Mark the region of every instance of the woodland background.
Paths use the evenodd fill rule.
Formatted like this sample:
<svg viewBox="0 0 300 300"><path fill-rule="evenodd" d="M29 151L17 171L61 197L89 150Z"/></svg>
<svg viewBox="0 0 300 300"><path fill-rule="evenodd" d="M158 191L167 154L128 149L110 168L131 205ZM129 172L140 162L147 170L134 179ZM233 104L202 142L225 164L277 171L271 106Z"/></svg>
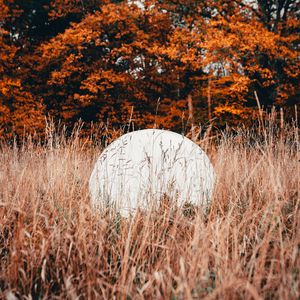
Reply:
<svg viewBox="0 0 300 300"><path fill-rule="evenodd" d="M299 101L299 15L299 2L291 0L211 0L203 1L181 0L152 1L46 0L0 0L0 137L10 137L27 133L44 132L45 120L49 116L55 120L71 126L80 119L87 123L118 125L130 121L138 128L157 126L177 130L191 123L188 105L193 104L193 123L212 124L217 126L250 124L257 116L256 92L261 105L267 110L282 108L286 117L291 118Z"/></svg>

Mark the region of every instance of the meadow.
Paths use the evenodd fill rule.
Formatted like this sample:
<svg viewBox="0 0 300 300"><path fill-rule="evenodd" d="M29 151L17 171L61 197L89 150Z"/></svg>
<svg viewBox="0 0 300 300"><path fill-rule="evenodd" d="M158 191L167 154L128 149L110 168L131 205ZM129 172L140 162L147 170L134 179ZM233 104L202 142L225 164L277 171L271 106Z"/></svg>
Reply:
<svg viewBox="0 0 300 300"><path fill-rule="evenodd" d="M242 129L201 136L196 140L208 154L215 168L217 179L211 207L206 213L195 207L176 208L168 206L147 213L139 212L132 218L124 219L114 212L94 212L89 205L88 181L94 164L101 151L101 145L93 138L82 139L77 130L67 140L62 132L49 131L43 143L35 143L29 137L19 144L2 142L0 153L0 299L200 299L300 299L300 161L299 129L291 125L281 128L268 124L259 130Z"/></svg>

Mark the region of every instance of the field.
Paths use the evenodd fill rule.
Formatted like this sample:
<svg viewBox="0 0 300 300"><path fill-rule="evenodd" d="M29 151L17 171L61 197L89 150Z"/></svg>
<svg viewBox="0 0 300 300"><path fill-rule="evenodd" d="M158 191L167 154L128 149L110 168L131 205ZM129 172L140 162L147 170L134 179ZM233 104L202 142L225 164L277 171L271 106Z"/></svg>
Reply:
<svg viewBox="0 0 300 300"><path fill-rule="evenodd" d="M217 180L211 208L206 214L193 207L178 209L167 207L147 213L139 213L132 219L123 219L115 213L93 212L89 204L88 181L94 163L102 149L91 140L83 140L76 132L67 140L60 134L50 133L43 144L35 144L29 138L18 146L1 144L0 157L0 298L12 300L19 299L191 299L300 299L300 161L298 128L290 127L278 129L272 126L261 129L260 133L243 130L218 134L214 139L203 138L197 142L208 152L217 174Z"/></svg>

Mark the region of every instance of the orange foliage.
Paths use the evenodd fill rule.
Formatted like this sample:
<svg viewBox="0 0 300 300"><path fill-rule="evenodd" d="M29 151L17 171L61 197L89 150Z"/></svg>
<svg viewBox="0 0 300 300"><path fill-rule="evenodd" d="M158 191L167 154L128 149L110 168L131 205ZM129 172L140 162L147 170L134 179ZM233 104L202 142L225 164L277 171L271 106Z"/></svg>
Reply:
<svg viewBox="0 0 300 300"><path fill-rule="evenodd" d="M20 133L23 125L33 130L42 130L44 116L49 114L71 125L80 118L87 122L106 122L107 118L112 124L125 124L131 117L136 127L159 126L180 130L188 122L187 97L193 97L195 123L209 122L209 110L216 125L233 124L249 121L257 109L254 94L255 90L265 108L275 105L279 107L296 104L299 94L299 55L297 51L299 16L296 1L274 1L210 0L205 2L188 0L162 1L148 0L142 3L131 1L100 1L60 0L23 2L19 0L0 1L0 54L0 132Z"/></svg>
<svg viewBox="0 0 300 300"><path fill-rule="evenodd" d="M15 63L15 59L17 54L18 48L11 43L11 37L9 37L10 32L0 27L0 136L6 135L10 137L14 134L31 133L44 129L44 107L40 99L35 99L30 92L25 89L22 85L21 79L16 77L15 74L14 69L18 67ZM9 2L0 1L0 24L5 23L6 19L16 16L20 13L18 10L11 10L9 7Z"/></svg>

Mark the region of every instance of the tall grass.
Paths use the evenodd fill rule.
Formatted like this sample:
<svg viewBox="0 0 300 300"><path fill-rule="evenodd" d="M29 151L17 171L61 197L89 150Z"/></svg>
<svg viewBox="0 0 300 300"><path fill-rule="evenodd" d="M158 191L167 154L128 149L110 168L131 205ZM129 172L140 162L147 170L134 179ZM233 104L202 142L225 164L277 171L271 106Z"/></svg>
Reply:
<svg viewBox="0 0 300 300"><path fill-rule="evenodd" d="M0 298L9 299L68 299L200 299L299 299L300 295L300 161L298 129L291 127L283 128L264 127L261 135L248 130L239 130L233 133L222 133L215 139L206 139L198 141L209 154L217 174L217 182L211 208L207 215L192 208L183 210L163 209L149 213L139 213L132 219L123 219L116 214L98 213L92 211L89 204L88 181L94 163L102 149L91 140L81 140L77 131L67 141L62 134L56 134L50 130L46 142L36 145L29 139L19 146L2 144L0 154Z"/></svg>

